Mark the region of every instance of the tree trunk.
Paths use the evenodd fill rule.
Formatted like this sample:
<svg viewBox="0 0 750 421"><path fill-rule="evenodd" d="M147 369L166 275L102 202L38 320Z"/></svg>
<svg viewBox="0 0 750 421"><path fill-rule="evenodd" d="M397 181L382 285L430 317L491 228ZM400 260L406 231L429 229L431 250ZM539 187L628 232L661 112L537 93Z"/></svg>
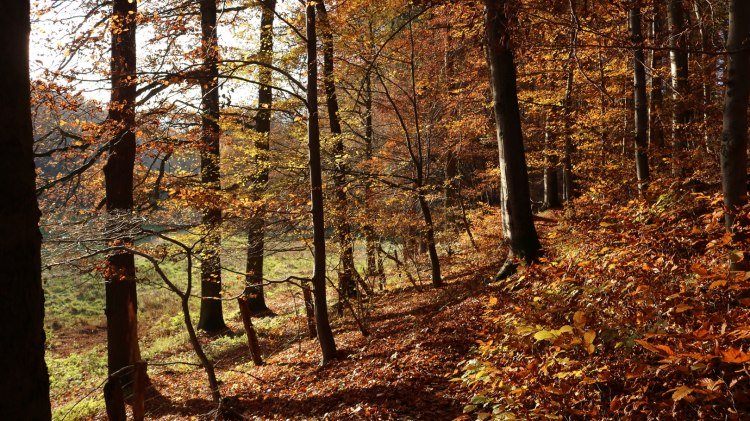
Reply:
<svg viewBox="0 0 750 421"><path fill-rule="evenodd" d="M727 44L728 58L728 71L724 110L721 155L722 181L726 212L725 221L727 229L733 232L738 209L747 203L747 172L748 100L750 92L750 52L748 48L750 44L750 4L745 0L730 0L729 5L729 31Z"/></svg>
<svg viewBox="0 0 750 421"><path fill-rule="evenodd" d="M568 71L566 83L566 89L563 107L564 107L564 138L562 182L562 198L563 202L569 202L574 196L574 178L572 162L573 147L571 138L572 114L572 100L575 71L574 61L578 35L576 23L574 21L573 10L571 10L570 48L568 60ZM570 3L572 9L574 3Z"/></svg>
<svg viewBox="0 0 750 421"><path fill-rule="evenodd" d="M326 297L326 262L325 239L324 204L322 185L322 172L321 163L319 117L318 113L317 48L315 2L309 1L306 7L307 85L308 129L309 162L313 228L313 240L314 264L312 280L314 301L314 306L317 334L321 347L323 365L336 358L337 352L333 334L329 322Z"/></svg>
<svg viewBox="0 0 750 421"><path fill-rule="evenodd" d="M321 0L316 3L316 7L321 28L321 35L324 53L324 81L330 128L333 138L333 152L335 164L333 176L335 195L335 227L340 247L340 269L338 273L340 292L346 297L354 297L357 293L357 285L356 280L359 276L356 270L354 260L354 244L348 217L348 201L346 191L346 166L344 160L344 145L339 114L339 105L335 87L333 34L330 27L324 2Z"/></svg>
<svg viewBox="0 0 750 421"><path fill-rule="evenodd" d="M270 68L261 66L258 71L258 77L260 84L258 90L258 110L255 116L255 128L257 135L254 145L256 152L255 166L250 188L253 199L259 201L268 184L269 176L269 165L268 161L270 128L271 124L271 109L273 99L272 82L272 72ZM247 299L247 305L253 315L270 314L264 295L264 243L266 208L262 204L249 219L248 228L248 245L246 271L246 288L244 294ZM272 64L273 44L273 26L275 14L276 0L268 0L262 5L259 59L268 65Z"/></svg>
<svg viewBox="0 0 750 421"><path fill-rule="evenodd" d="M548 209L559 208L561 204L559 197L558 173L556 165L556 158L551 155L554 148L552 134L550 130L548 117L545 117L545 139L544 143L545 157L545 165L543 177L544 187L544 195L543 208Z"/></svg>
<svg viewBox="0 0 750 421"><path fill-rule="evenodd" d="M136 149L135 121L136 79L136 3L125 0L116 0L113 4L111 63L111 97L108 120L114 130L109 142L109 153L107 162L104 168L106 199L106 207L109 214L108 231L111 237L109 241L111 245L129 245L132 241L129 232L132 227L130 217L134 207L133 190L133 178ZM108 258L105 280L107 329L108 370L110 375L134 364L141 359L138 342L136 279L133 253L118 252ZM132 369L123 374L122 383L129 384L132 377Z"/></svg>
<svg viewBox="0 0 750 421"><path fill-rule="evenodd" d="M647 151L648 145L648 118L646 81L645 64L645 56L643 48L642 21L641 9L635 2L629 12L629 17L632 41L636 48L634 52L633 64L634 68L634 114L635 138L634 143L636 170L639 191L643 191L647 186L649 175L648 155Z"/></svg>
<svg viewBox="0 0 750 421"><path fill-rule="evenodd" d="M654 146L660 148L664 146L664 130L662 118L663 100L663 78L659 72L662 66L662 54L659 50L655 49L651 53L651 61L650 66L652 71L649 110L649 123L648 142L650 146ZM654 2L654 14L652 26L652 41L653 45L660 46L663 39L663 18L661 12L662 8L659 6L659 2Z"/></svg>
<svg viewBox="0 0 750 421"><path fill-rule="evenodd" d="M372 211L370 203L370 194L372 190L372 184L369 176L364 182L364 199L365 215L366 221L363 230L365 236L366 248L366 263L367 279L373 278L381 273L380 268L377 264L377 260L380 254L379 251L380 245L371 222L372 215ZM372 159L374 135L373 122L373 104L371 78L371 74L368 72L365 77L365 85L364 102L366 111L365 120L365 158L368 162Z"/></svg>
<svg viewBox="0 0 750 421"><path fill-rule="evenodd" d="M532 217L528 176L518 102L516 80L516 71L508 27L507 6L505 0L485 0L486 39L491 75L491 84L499 150L499 165L501 177L501 202L503 221L503 235L509 246L511 256L531 260L537 257L541 247Z"/></svg>
<svg viewBox="0 0 750 421"><path fill-rule="evenodd" d="M210 194L218 196L221 190L220 171L220 145L218 71L219 48L216 27L217 11L216 0L200 0L203 64L203 77L201 81L202 102L200 155L201 167L201 183ZM201 268L201 302L198 328L211 333L218 332L227 329L223 317L221 297L221 233L222 209L214 204L217 197L208 198L210 204L203 209L203 252Z"/></svg>
<svg viewBox="0 0 750 421"><path fill-rule="evenodd" d="M707 152L712 152L710 124L710 117L713 99L713 87L715 63L713 56L703 53L699 62L702 69L702 79L701 83L702 87L701 97L702 101L702 111L701 120L704 137L704 141ZM711 47L711 34L713 30L713 25L709 25L706 6L702 1L694 1L694 9L700 32L700 47L706 53Z"/></svg>
<svg viewBox="0 0 750 421"><path fill-rule="evenodd" d="M685 164L685 150L688 144L688 126L691 121L689 75L687 46L689 41L684 8L681 0L668 0L668 15L670 39L670 56L673 98L673 112L672 121L673 125L672 142L673 150L672 167L674 175L682 175Z"/></svg>
<svg viewBox="0 0 750 421"><path fill-rule="evenodd" d="M48 373L44 358L45 342L44 319L44 296L41 277L41 236L38 226L40 214L35 191L35 169L33 155L33 133L31 115L28 55L30 20L29 1L6 2L0 15L0 40L4 46L3 56L0 60L0 92L4 92L0 105L0 195L3 199L0 203L0 279L2 286L0 305L6 314L0 329L1 354L0 369L3 374L0 383L0 419L15 420L28 419L51 420Z"/></svg>

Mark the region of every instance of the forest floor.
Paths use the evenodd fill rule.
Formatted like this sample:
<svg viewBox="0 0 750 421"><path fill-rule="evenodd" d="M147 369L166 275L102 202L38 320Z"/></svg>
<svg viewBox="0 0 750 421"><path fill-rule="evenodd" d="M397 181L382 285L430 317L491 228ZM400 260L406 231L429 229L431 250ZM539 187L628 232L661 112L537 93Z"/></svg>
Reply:
<svg viewBox="0 0 750 421"><path fill-rule="evenodd" d="M473 217L473 248L464 237L461 245L443 257L447 283L443 288L412 286L392 275L386 290L378 293L369 304L368 337L361 335L350 316L332 318L340 359L321 367L317 340L306 338L305 321L295 297L282 293L270 294L269 305L279 316L256 320L266 365L255 367L251 361L237 311L225 313L230 329L240 334L202 339L216 365L226 408L248 419L505 419L536 417L610 419L748 419L750 410L750 272L728 272L728 258L740 259L748 245L734 245L725 233L718 183L655 181L645 198L634 199L626 179L613 185L595 185L564 210L547 211L535 217L545 254L506 280L488 284L500 264L503 249L498 242L499 214L490 208ZM204 372L197 366L183 335L160 338L153 333L142 338L154 391L147 402L148 419L209 419L216 406L211 402ZM53 357L51 370L56 387L57 419L103 419L101 391L91 382L64 388L59 365ZM90 336L70 339L77 345L66 347L62 328L52 342L53 354L79 369L96 360L95 369L101 371L104 330L94 328ZM173 316L169 329L180 329ZM94 385L91 399L84 395Z"/></svg>

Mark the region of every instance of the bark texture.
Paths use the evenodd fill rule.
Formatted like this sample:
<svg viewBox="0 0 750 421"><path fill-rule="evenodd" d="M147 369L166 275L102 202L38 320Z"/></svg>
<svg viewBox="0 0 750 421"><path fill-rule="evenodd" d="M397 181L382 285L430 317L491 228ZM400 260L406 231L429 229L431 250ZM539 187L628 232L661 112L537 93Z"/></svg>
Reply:
<svg viewBox="0 0 750 421"><path fill-rule="evenodd" d="M747 166L748 104L750 92L750 49L750 3L745 0L731 0L729 4L730 18L727 48L729 53L727 87L725 97L721 154L722 181L726 211L725 224L731 232L735 227L736 210L747 203Z"/></svg>
<svg viewBox="0 0 750 421"><path fill-rule="evenodd" d="M634 2L634 6L629 11L629 17L631 32L631 38L635 48L633 60L634 78L634 143L636 170L639 191L645 190L649 178L648 149L648 104L646 84L645 57L643 46L642 21L641 9Z"/></svg>
<svg viewBox="0 0 750 421"><path fill-rule="evenodd" d="M258 71L258 79L260 83L258 90L258 110L255 116L255 128L257 135L254 144L256 151L254 174L250 182L251 193L254 200L262 200L261 196L265 192L269 178L269 167L268 156L270 144L269 140L271 125L271 109L273 97L272 84L272 72L270 68L261 66ZM247 299L247 305L253 315L267 314L270 312L265 301L263 282L264 264L266 207L262 203L248 221L248 244L246 274L246 286L245 295ZM276 0L266 0L262 4L259 59L264 63L271 65L273 52L273 27L275 14Z"/></svg>
<svg viewBox="0 0 750 421"><path fill-rule="evenodd" d="M689 39L684 7L681 0L668 0L668 15L670 42L670 62L673 98L672 121L673 128L672 135L673 157L672 165L674 173L678 175L682 173L685 156L684 151L687 147L688 131L688 126L691 122L690 93L688 58L687 48Z"/></svg>
<svg viewBox="0 0 750 421"><path fill-rule="evenodd" d="M200 0L200 10L202 41L202 49L204 61L201 88L202 99L201 103L202 113L201 123L202 127L200 148L201 182L209 194L218 196L221 190L220 167L220 147L218 67L219 51L216 28L217 10L216 0ZM198 328L208 332L218 332L226 329L223 315L221 298L221 233L222 211L220 207L215 205L213 198L204 209L202 221L204 238L201 271L201 302Z"/></svg>
<svg viewBox="0 0 750 421"><path fill-rule="evenodd" d="M5 47L0 59L0 189L0 264L0 304L6 313L0 328L0 368L3 374L0 383L0 419L15 420L29 419L38 420L51 420L48 373L44 358L45 336L43 324L44 312L44 299L41 276L41 236L38 226L40 215L35 189L36 176L33 155L33 134L31 117L28 54L30 23L29 1L13 1L4 5L0 20L0 41Z"/></svg>
<svg viewBox="0 0 750 421"><path fill-rule="evenodd" d="M517 93L515 62L508 27L507 6L505 0L485 0L486 41L488 48L494 111L499 149L499 165L501 177L501 202L503 221L503 235L509 246L511 252L514 256L530 260L537 256L541 247L532 217L529 185Z"/></svg>
<svg viewBox="0 0 750 421"><path fill-rule="evenodd" d="M112 32L111 83L112 88L108 119L113 134L110 139L108 160L104 168L107 211L110 219L107 230L111 246L123 246L132 243L129 233L132 224L130 216L133 210L133 177L136 148L135 121L136 79L136 3L125 0L116 0L113 4ZM108 258L108 265L105 276L107 331L108 369L110 375L134 365L141 358L138 344L136 277L133 253L118 252ZM133 370L125 370L122 384L128 384Z"/></svg>
<svg viewBox="0 0 750 421"><path fill-rule="evenodd" d="M322 187L322 177L318 102L316 14L315 3L311 1L306 6L307 87L309 164L313 227L314 266L312 279L314 307L317 335L322 350L322 363L325 364L336 358L337 352L333 334L330 326L326 298L326 260L325 237L324 202Z"/></svg>

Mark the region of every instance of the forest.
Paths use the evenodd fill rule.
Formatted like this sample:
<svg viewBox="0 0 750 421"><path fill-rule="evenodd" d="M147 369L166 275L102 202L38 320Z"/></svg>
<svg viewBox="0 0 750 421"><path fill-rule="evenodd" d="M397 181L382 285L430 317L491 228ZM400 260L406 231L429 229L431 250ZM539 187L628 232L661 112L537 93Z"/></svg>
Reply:
<svg viewBox="0 0 750 421"><path fill-rule="evenodd" d="M0 420L407 420L750 419L750 204L748 200L748 110L750 103L750 0L5 0L0 5L0 254L0 411Z"/></svg>

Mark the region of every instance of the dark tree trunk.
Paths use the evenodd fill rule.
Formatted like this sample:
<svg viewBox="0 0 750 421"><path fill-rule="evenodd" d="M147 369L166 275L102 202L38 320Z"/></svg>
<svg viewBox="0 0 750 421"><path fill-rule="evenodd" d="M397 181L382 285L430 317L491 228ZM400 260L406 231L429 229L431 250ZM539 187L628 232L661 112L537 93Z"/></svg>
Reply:
<svg viewBox="0 0 750 421"><path fill-rule="evenodd" d="M44 319L44 296L41 277L41 236L38 226L40 214L35 191L35 169L33 155L33 133L31 115L28 55L30 20L29 1L15 1L6 3L0 16L0 42L5 46L0 61L0 90L3 94L0 103L0 222L0 281L2 285L0 303L5 313L0 329L0 368L3 374L0 383L0 419L15 420L29 419L38 420L51 420L48 373L44 358L45 342Z"/></svg>
<svg viewBox="0 0 750 421"><path fill-rule="evenodd" d="M634 117L635 135L634 146L637 178L639 191L643 191L647 186L649 175L648 154L647 150L648 146L648 119L646 79L645 66L645 56L643 48L642 21L641 9L634 3L633 7L629 10L629 16L632 41L636 48L634 52L633 64L634 70Z"/></svg>
<svg viewBox="0 0 750 421"><path fill-rule="evenodd" d="M344 161L344 144L339 114L339 105L336 90L334 68L334 49L333 36L328 19L325 3L321 0L315 3L321 30L324 58L324 83L329 119L330 129L333 136L333 151L335 166L333 174L335 201L335 227L340 247L340 269L338 273L340 292L346 297L354 297L357 293L357 285L356 280L359 276L356 270L354 260L354 244L348 216L348 201L346 191L346 165Z"/></svg>
<svg viewBox="0 0 750 421"><path fill-rule="evenodd" d="M559 194L558 174L556 162L556 157L552 156L552 150L554 150L553 140L549 125L548 118L545 118L545 139L544 143L545 155L545 166L543 175L544 189L544 196L543 207L546 209L550 209L559 208L561 205Z"/></svg>
<svg viewBox="0 0 750 421"><path fill-rule="evenodd" d="M663 86L664 82L660 73L663 62L662 52L656 49L651 52L651 62L650 66L652 70L649 110L649 145L654 146L659 148L664 146L664 128L662 119L663 99ZM654 2L654 16L652 26L652 43L656 46L662 45L663 37L663 19L659 2Z"/></svg>
<svg viewBox="0 0 750 421"><path fill-rule="evenodd" d="M728 64L727 88L725 98L721 152L722 181L726 211L725 224L730 231L734 231L738 208L747 203L747 172L748 100L750 92L750 49L750 3L745 0L730 0L729 5L729 30L727 48L729 53Z"/></svg>
<svg viewBox="0 0 750 421"><path fill-rule="evenodd" d="M380 254L379 251L380 245L372 225L370 221L372 217L372 211L369 198L372 190L372 184L369 178L364 181L364 202L366 223L363 228L366 245L366 267L368 280L382 273L381 268L376 264ZM365 120L365 158L368 162L372 159L374 135L373 122L373 102L372 93L371 74L368 72L365 77L365 85L364 102L366 111Z"/></svg>
<svg viewBox="0 0 750 421"><path fill-rule="evenodd" d="M109 142L109 156L104 168L107 211L109 215L108 229L111 245L127 245L132 242L129 233L131 227L130 217L133 210L133 178L136 148L135 121L136 79L136 2L125 0L115 0L113 6L111 64L111 80L112 90L108 116L113 132ZM110 375L135 364L141 358L138 344L136 278L133 253L119 252L108 258L108 265L105 276L107 331L108 369ZM123 373L123 384L129 384L132 370Z"/></svg>
<svg viewBox="0 0 750 421"><path fill-rule="evenodd" d="M314 306L317 334L321 347L323 365L336 358L337 352L333 334L329 322L326 298L326 262L325 239L324 204L322 185L322 177L318 104L316 15L314 2L308 2L306 8L307 87L309 164L312 208L314 265L312 280L314 301Z"/></svg>
<svg viewBox="0 0 750 421"><path fill-rule="evenodd" d="M683 173L685 162L685 150L688 144L688 126L691 120L689 74L687 45L689 41L684 8L681 0L668 0L668 14L670 41L670 55L673 101L673 112L672 121L673 125L672 140L673 152L672 163L673 173L679 175Z"/></svg>
<svg viewBox="0 0 750 421"><path fill-rule="evenodd" d="M269 150L269 137L271 125L271 109L273 99L272 82L272 72L270 68L261 66L258 71L259 86L258 101L258 110L255 117L255 128L257 135L254 145L256 152L255 166L250 188L254 200L260 200L269 180L268 154ZM265 301L263 282L265 241L264 243L266 208L262 204L249 219L248 228L248 246L246 270L246 284L245 295L247 299L247 305L253 315L271 314ZM276 0L266 0L262 6L259 59L268 65L272 64L273 46L273 26L275 14Z"/></svg>
<svg viewBox="0 0 750 421"><path fill-rule="evenodd" d="M501 177L501 202L503 221L503 235L509 246L511 256L531 260L537 257L541 247L532 217L528 176L518 102L516 80L516 71L508 27L507 6L505 0L485 0L486 39L491 73L491 84L499 150L499 165Z"/></svg>
<svg viewBox="0 0 750 421"><path fill-rule="evenodd" d="M219 51L216 27L217 11L216 0L200 0L200 9L202 40L202 50L204 62L201 84L202 102L200 155L201 167L201 183L208 192L218 196L221 190L220 171L220 146L218 68ZM214 333L227 329L223 317L221 297L221 233L222 209L213 204L203 208L203 252L201 268L201 302L198 328L208 332ZM209 202L216 202L212 197Z"/></svg>
<svg viewBox="0 0 750 421"><path fill-rule="evenodd" d="M564 138L562 166L562 198L563 202L569 202L574 196L574 178L572 160L573 149L571 128L572 124L572 104L573 86L575 78L575 65L574 63L577 45L578 32L578 28L574 20L573 10L571 9L570 49L568 60L568 72L566 82L566 88L564 101L563 105L564 109ZM573 7L574 3L572 1L569 6Z"/></svg>

